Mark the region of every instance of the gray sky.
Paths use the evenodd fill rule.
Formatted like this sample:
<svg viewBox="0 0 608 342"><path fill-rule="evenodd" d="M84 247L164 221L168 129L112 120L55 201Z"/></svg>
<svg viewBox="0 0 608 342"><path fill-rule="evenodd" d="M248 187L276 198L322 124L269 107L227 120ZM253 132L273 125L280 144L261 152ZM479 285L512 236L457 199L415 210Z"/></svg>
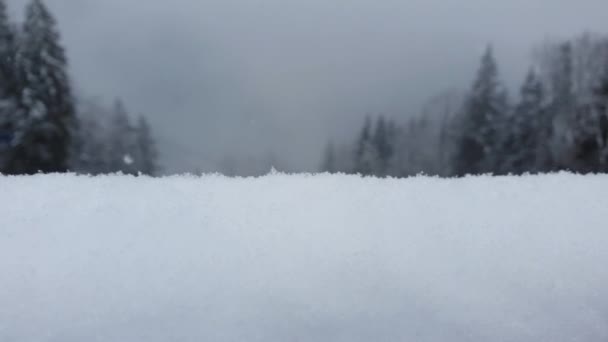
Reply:
<svg viewBox="0 0 608 342"><path fill-rule="evenodd" d="M585 31L608 32L608 2L601 0L216 0L46 0L49 6L57 16L71 63L71 75L78 90L89 96L99 96L109 101L120 95L133 112L139 112L149 117L161 141L164 162L170 171L209 170L226 154L242 157L263 158L271 153L298 169L315 169L320 152L330 136L341 140L350 136L366 113L383 113L396 117L405 117L417 113L425 100L446 89L467 87L477 66L478 58L488 41L494 44L504 78L512 85L519 81L530 60L532 46L548 38L567 38ZM14 12L23 6L26 0L9 0Z"/></svg>

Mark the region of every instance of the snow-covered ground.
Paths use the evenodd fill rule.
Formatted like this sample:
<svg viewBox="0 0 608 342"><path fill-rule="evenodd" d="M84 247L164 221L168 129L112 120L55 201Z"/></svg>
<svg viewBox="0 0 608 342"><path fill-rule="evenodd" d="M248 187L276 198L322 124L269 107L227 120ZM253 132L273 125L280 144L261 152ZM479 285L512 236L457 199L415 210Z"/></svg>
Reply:
<svg viewBox="0 0 608 342"><path fill-rule="evenodd" d="M558 175L537 177L471 178L452 180L421 178L402 180L361 179L353 176L273 175L256 179L232 179L216 176L155 179L112 176L92 178L59 175L9 178L0 178L0 341L72 342L291 341L606 341L608 337L608 176Z"/></svg>

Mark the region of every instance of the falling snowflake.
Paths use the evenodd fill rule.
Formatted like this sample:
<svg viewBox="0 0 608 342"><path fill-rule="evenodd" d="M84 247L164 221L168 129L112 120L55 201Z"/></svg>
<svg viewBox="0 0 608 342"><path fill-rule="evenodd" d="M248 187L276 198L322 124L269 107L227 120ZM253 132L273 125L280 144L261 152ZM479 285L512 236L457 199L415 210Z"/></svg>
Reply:
<svg viewBox="0 0 608 342"><path fill-rule="evenodd" d="M123 157L123 162L127 165L132 165L134 162L133 158L128 154Z"/></svg>

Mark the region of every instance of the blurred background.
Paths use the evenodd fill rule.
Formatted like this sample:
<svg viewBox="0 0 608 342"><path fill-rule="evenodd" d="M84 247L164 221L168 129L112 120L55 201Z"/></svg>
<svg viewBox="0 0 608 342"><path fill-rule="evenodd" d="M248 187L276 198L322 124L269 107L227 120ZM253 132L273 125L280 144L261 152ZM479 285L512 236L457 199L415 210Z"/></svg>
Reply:
<svg viewBox="0 0 608 342"><path fill-rule="evenodd" d="M288 172L339 172L401 177L422 173L445 176L484 173L498 174L554 171L603 172L608 170L606 102L608 95L608 29L606 1L498 0L439 1L435 0L382 1L176 0L172 1L106 0L0 0L0 171L10 174L69 171L96 174L117 172L154 175L212 172L243 176L264 174L273 168Z"/></svg>

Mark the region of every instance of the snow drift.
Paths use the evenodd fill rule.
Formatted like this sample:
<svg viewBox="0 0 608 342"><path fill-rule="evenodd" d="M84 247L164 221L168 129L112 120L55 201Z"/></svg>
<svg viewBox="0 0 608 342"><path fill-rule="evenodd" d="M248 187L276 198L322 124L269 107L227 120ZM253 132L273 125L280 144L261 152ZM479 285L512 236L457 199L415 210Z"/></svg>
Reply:
<svg viewBox="0 0 608 342"><path fill-rule="evenodd" d="M0 341L148 341L453 341L607 341L608 333L608 176L557 175L534 177L476 177L454 180L419 178L400 180L363 179L352 176L273 175L255 179L233 179L216 176L154 179L113 176L94 178L56 175L0 178Z"/></svg>

